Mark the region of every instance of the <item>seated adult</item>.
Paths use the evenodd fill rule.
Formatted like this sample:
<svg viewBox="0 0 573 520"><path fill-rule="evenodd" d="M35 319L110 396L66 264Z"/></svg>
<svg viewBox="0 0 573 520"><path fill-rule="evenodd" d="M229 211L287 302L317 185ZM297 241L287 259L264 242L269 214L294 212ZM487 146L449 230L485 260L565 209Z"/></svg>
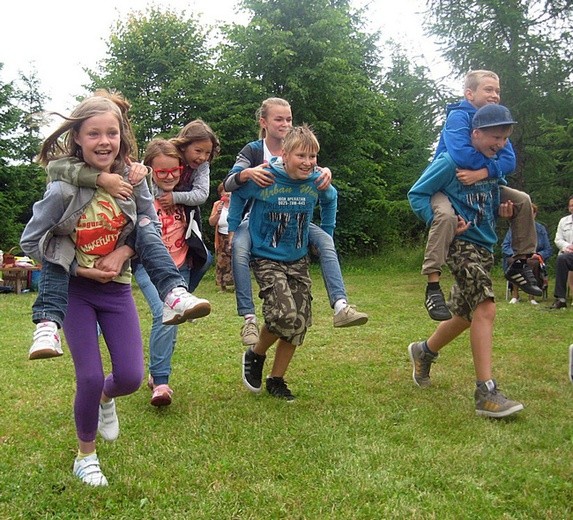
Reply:
<svg viewBox="0 0 573 520"><path fill-rule="evenodd" d="M527 259L527 263L531 268L539 287L543 288L547 287L547 272L545 267L547 260L552 254L552 248L546 227L535 220L535 225L537 236L537 240L536 253ZM502 243L503 265L504 272L506 272L508 267L514 262L514 252L511 245L512 241L512 232L510 227ZM509 284L512 292L512 297L509 303L514 304L519 302L519 290L517 285L513 284ZM537 205L532 203L533 218L536 219L538 211ZM538 304L533 295L528 295L530 303L534 306Z"/></svg>
<svg viewBox="0 0 573 520"><path fill-rule="evenodd" d="M567 284L569 272L573 271L573 194L568 201L568 209L570 214L560 220L558 226L554 241L559 250L556 265L555 287L554 294L555 300L550 309L561 309L567 307L566 297L567 291Z"/></svg>

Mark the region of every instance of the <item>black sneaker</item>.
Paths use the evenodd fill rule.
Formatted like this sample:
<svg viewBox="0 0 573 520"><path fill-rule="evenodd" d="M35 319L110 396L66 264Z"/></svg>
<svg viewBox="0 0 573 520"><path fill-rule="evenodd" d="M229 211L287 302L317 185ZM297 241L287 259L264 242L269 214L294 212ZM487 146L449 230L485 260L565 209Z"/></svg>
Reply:
<svg viewBox="0 0 573 520"><path fill-rule="evenodd" d="M242 376L244 384L251 392L260 393L262 388L262 373L266 355L259 355L252 351L249 347L243 355L242 372Z"/></svg>
<svg viewBox="0 0 573 520"><path fill-rule="evenodd" d="M266 389L272 396L284 399L290 402L294 400L295 396L292 394L285 381L282 377L267 377L266 382Z"/></svg>
<svg viewBox="0 0 573 520"><path fill-rule="evenodd" d="M543 294L542 288L538 287L536 279L530 267L526 261L516 260L508 269L505 273L505 277L509 282L518 286L518 288L522 290L526 293L535 296L542 296Z"/></svg>
<svg viewBox="0 0 573 520"><path fill-rule="evenodd" d="M426 293L425 306L431 319L438 321L445 321L451 319L452 315L446 303L442 290L438 288L439 289L426 289Z"/></svg>
<svg viewBox="0 0 573 520"><path fill-rule="evenodd" d="M567 302L559 299L555 299L555 300L551 306L548 308L552 310L557 310L566 308L567 306Z"/></svg>

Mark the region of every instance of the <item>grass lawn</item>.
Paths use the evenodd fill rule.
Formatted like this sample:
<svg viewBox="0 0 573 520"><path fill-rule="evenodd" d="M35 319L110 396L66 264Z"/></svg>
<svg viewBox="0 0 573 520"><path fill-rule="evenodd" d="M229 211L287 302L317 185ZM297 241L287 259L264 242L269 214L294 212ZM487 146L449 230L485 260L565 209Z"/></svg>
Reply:
<svg viewBox="0 0 573 520"><path fill-rule="evenodd" d="M435 327L422 305L425 280L419 273L419 254L357 259L342 266L351 302L371 316L364 327L335 330L319 270L313 267L314 324L292 362L287 379L297 399L292 404L249 392L242 386L240 365L243 349L238 335L241 322L236 314L234 295L217 293L211 271L196 294L212 301L211 316L180 327L171 385L175 392L172 406L157 410L149 405L150 393L144 384L137 393L117 400L122 434L114 444L98 439L98 455L110 485L106 488L89 488L70 473L76 447L72 410L74 391L73 363L66 345L62 358L29 362L26 357L33 329L29 313L35 294L0 295L0 378L3 384L0 411L0 519L65 519L376 519L393 518L434 519L563 519L573 517L573 387L567 378L568 346L573 342L571 309L548 312L549 301L535 308L526 302L510 306L505 300L505 285L499 272L495 274L498 305L494 345L494 371L502 392L525 403L525 410L505 421L476 417L473 406L474 375L467 334L443 350L432 370L433 388L422 390L414 385L406 348L410 342L427 337ZM146 341L151 324L148 308L138 288L134 289ZM444 288L452 281L445 275Z"/></svg>

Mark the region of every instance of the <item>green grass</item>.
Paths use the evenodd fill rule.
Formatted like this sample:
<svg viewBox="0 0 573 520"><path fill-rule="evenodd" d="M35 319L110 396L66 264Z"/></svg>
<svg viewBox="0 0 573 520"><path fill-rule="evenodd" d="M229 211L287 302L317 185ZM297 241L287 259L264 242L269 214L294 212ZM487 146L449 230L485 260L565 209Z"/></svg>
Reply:
<svg viewBox="0 0 573 520"><path fill-rule="evenodd" d="M495 273L499 304L495 331L494 372L503 391L526 404L525 410L512 419L498 421L476 417L473 407L473 369L467 335L445 348L432 370L433 387L424 391L413 384L406 348L409 342L427 337L435 327L422 306L424 279L419 273L419 254L357 259L342 266L352 303L370 314L370 322L361 328L334 329L320 273L314 267L314 322L286 377L297 400L291 404L246 392L240 379L241 346L238 333L242 321L236 316L234 295L216 293L211 271L197 293L211 300L214 312L207 318L180 327L171 383L175 392L172 406L157 410L149 405L150 394L145 385L133 395L117 400L122 433L115 443L98 442L98 453L110 487L93 489L80 483L70 472L76 448L72 411L74 388L73 365L67 347L63 358L28 362L26 356L33 328L29 315L35 294L0 295L1 336L0 347L2 394L0 409L0 519L104 518L147 519L371 519L375 518L454 519L565 519L573 516L572 448L573 438L573 387L567 378L568 346L573 341L570 310L551 312L525 304L509 306L504 297L504 281ZM138 289L134 290L145 340L150 330L149 312Z"/></svg>

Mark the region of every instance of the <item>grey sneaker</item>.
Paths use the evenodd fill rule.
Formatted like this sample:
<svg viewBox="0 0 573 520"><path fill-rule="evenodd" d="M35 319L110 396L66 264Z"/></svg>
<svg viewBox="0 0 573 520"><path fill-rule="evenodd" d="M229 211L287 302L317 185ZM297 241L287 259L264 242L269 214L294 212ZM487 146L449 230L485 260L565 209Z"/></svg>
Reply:
<svg viewBox="0 0 573 520"><path fill-rule="evenodd" d="M240 335L242 340L243 345L247 346L254 345L258 342L259 336L259 331L258 327L256 323L252 321L247 321L241 329Z"/></svg>
<svg viewBox="0 0 573 520"><path fill-rule="evenodd" d="M475 406L476 414L493 418L503 418L522 410L524 407L522 403L508 399L502 393L498 391L495 381L491 380L481 384L475 391L474 395L476 404Z"/></svg>
<svg viewBox="0 0 573 520"><path fill-rule="evenodd" d="M573 345L569 345L569 379L573 384Z"/></svg>
<svg viewBox="0 0 573 520"><path fill-rule="evenodd" d="M333 324L335 328L344 327L359 326L365 324L368 320L368 315L362 312L357 311L355 305L347 305L340 311L334 315L333 320Z"/></svg>
<svg viewBox="0 0 573 520"><path fill-rule="evenodd" d="M435 362L439 354L433 356L424 351L422 342L413 342L408 347L408 351L413 367L412 377L415 383L422 388L426 388L431 385L430 374L431 364Z"/></svg>

